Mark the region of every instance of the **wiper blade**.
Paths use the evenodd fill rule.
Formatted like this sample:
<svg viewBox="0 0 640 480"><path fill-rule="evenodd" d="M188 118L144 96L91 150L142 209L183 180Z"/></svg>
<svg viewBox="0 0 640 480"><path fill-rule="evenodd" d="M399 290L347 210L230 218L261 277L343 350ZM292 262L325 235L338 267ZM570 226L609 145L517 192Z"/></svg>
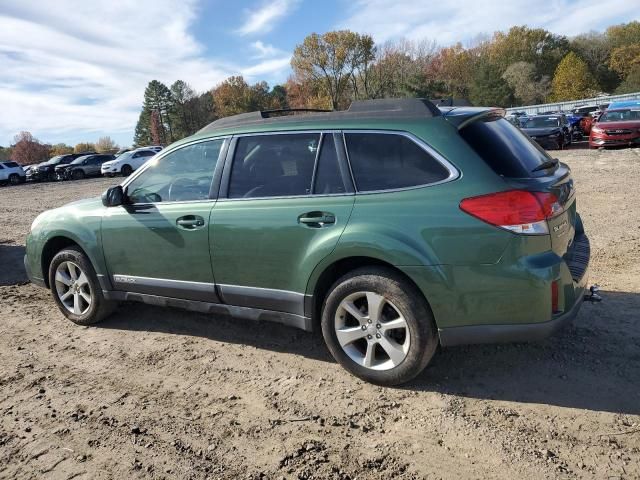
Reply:
<svg viewBox="0 0 640 480"><path fill-rule="evenodd" d="M559 161L557 158L555 158L544 162L531 170L532 173L535 172L552 168L558 165Z"/></svg>

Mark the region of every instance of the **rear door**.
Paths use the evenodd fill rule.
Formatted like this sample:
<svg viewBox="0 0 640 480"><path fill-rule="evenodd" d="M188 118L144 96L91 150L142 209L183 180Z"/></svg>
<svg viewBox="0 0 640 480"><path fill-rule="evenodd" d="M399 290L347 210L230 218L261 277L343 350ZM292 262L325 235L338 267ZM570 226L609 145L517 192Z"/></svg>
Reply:
<svg viewBox="0 0 640 480"><path fill-rule="evenodd" d="M131 167L135 170L141 167L147 160L155 155L155 152L150 150L145 150L136 152L132 155L131 162Z"/></svg>
<svg viewBox="0 0 640 480"><path fill-rule="evenodd" d="M347 223L354 204L354 193L349 177L340 136L331 132L288 132L284 133L238 136L232 142L233 151L225 167L221 188L221 195L212 213L211 234L214 274L224 301L230 304L303 315L306 285L313 269L336 245Z"/></svg>

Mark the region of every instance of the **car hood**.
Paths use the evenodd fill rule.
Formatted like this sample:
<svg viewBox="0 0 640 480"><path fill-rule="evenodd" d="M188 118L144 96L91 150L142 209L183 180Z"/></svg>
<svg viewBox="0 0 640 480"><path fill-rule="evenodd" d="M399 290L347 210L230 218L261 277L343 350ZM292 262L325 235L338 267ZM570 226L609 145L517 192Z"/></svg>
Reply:
<svg viewBox="0 0 640 480"><path fill-rule="evenodd" d="M521 129L526 133L531 136L544 136L559 132L561 127L555 127L533 128L527 128L525 127Z"/></svg>
<svg viewBox="0 0 640 480"><path fill-rule="evenodd" d="M102 166L111 166L117 163L118 159L114 159L114 160L107 161L103 163L102 162Z"/></svg>
<svg viewBox="0 0 640 480"><path fill-rule="evenodd" d="M633 129L640 128L640 120L633 120L631 121L625 121L603 122L599 122L593 125L599 128L608 130L617 129Z"/></svg>
<svg viewBox="0 0 640 480"><path fill-rule="evenodd" d="M63 164L55 166L55 169L58 170L66 169L72 167L72 165L70 164Z"/></svg>

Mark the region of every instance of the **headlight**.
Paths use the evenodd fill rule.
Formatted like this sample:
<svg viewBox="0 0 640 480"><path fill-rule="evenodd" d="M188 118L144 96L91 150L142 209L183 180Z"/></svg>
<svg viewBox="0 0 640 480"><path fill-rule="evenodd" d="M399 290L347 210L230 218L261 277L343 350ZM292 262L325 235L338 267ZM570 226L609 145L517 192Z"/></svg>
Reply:
<svg viewBox="0 0 640 480"><path fill-rule="evenodd" d="M604 133L604 130L601 128L594 126L591 129L592 132L598 134Z"/></svg>

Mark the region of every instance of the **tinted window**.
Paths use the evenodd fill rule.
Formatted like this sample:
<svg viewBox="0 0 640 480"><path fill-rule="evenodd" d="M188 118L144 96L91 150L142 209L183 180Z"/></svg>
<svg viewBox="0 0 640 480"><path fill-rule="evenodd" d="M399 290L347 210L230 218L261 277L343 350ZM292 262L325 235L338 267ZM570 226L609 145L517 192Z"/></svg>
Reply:
<svg viewBox="0 0 640 480"><path fill-rule="evenodd" d="M306 195L311 193L311 184L316 155L319 142L319 134L279 134L277 135L261 135L242 137L238 139L233 162L228 197L233 198L248 198L282 196Z"/></svg>
<svg viewBox="0 0 640 480"><path fill-rule="evenodd" d="M129 183L127 187L127 193L129 200L133 203L140 203L172 201L182 201L203 200L208 199L214 170L224 141L220 139L186 146L175 151L162 158L151 161L151 165Z"/></svg>
<svg viewBox="0 0 640 480"><path fill-rule="evenodd" d="M345 138L349 159L358 191L371 191L403 188L434 183L446 179L449 175L449 171L422 148L406 136L395 134L363 133L346 133Z"/></svg>
<svg viewBox="0 0 640 480"><path fill-rule="evenodd" d="M320 155L318 159L318 164L316 169L314 189L313 193L318 194L334 194L345 193L345 189L342 177L341 177L333 135L328 134L323 137Z"/></svg>
<svg viewBox="0 0 640 480"><path fill-rule="evenodd" d="M14 168L19 167L19 166L20 165L15 162L6 162L5 165L6 166L10 168Z"/></svg>
<svg viewBox="0 0 640 480"><path fill-rule="evenodd" d="M497 174L507 177L516 178L532 177L532 169L551 159L545 151L505 119L500 118L484 121L476 121L461 130L460 134L475 151ZM544 175L543 171L534 175Z"/></svg>
<svg viewBox="0 0 640 480"><path fill-rule="evenodd" d="M4 169L4 167L1 163L0 165L0 169Z"/></svg>

